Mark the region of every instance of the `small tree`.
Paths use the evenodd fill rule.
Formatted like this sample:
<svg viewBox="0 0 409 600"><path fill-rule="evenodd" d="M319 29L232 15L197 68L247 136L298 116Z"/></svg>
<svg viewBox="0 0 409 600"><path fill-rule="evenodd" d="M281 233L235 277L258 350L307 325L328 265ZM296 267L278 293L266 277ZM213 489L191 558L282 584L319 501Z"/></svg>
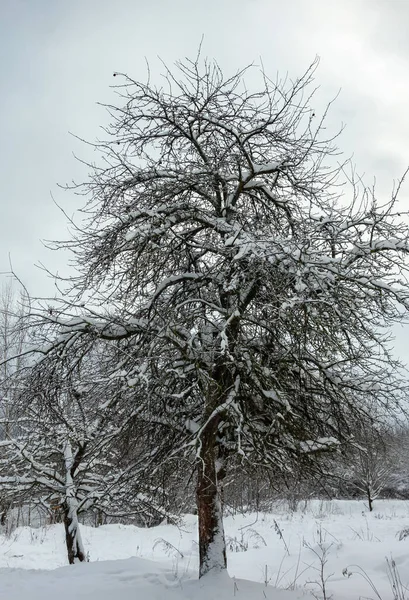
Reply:
<svg viewBox="0 0 409 600"><path fill-rule="evenodd" d="M383 490L391 480L391 460L390 443L391 439L386 430L381 431L377 431L369 421L365 426L355 433L356 445L355 449L352 453L352 464L350 470L350 477L356 489L360 492L364 494L367 500L369 512L372 512L374 502L381 494Z"/></svg>
<svg viewBox="0 0 409 600"><path fill-rule="evenodd" d="M80 534L79 515L93 511L101 515L130 516L148 511L158 513L150 499L154 494L147 475L143 476L144 486L140 485L135 493L133 482L138 473L144 472L150 466L139 463L137 448L133 448L132 461L124 459L122 440L125 431L134 420L136 410L128 403L124 405L119 376L109 371L109 376L104 376L104 365L109 359L109 348L104 348L103 356L95 343L90 353L80 344L71 343L70 349L56 355L51 353L25 370L17 373L19 392L14 398L13 417L9 418L10 432L0 444L0 494L11 503L36 504L51 512L59 511L64 525L69 564L88 559Z"/></svg>
<svg viewBox="0 0 409 600"><path fill-rule="evenodd" d="M17 292L12 280L8 280L1 288L0 295L0 441L8 438L12 432L12 424L15 417L18 392L18 382L14 375L22 369L26 361L23 354L28 342L28 337L25 322L27 311L24 305L24 294ZM10 498L4 497L0 487L0 524L5 525L8 512L13 503Z"/></svg>
<svg viewBox="0 0 409 600"><path fill-rule="evenodd" d="M22 294L17 294L11 280L1 287L0 296L0 354L1 358L0 377L0 401L1 405L0 422L0 439L7 437L10 432L10 422L12 418L15 398L18 392L16 388L16 381L13 375L24 367L24 361L23 355L28 339L24 321L27 311L24 307L24 298Z"/></svg>
<svg viewBox="0 0 409 600"><path fill-rule="evenodd" d="M195 458L197 478L196 491L199 525L200 575L226 566L222 513L222 483L231 461L262 465L290 472L293 464L313 465L315 456L349 441L351 425L381 405L386 410L395 410L404 391L387 345L387 327L408 308L407 263L408 229L394 210L397 192L380 204L369 190L341 186L342 168L335 167L333 140L324 138L323 122L311 109L314 65L299 79L270 81L262 72L260 91L250 92L243 83L244 70L225 79L218 65L198 60L178 63L175 72L166 69L164 89L117 74L120 106L108 106L112 118L107 141L95 144L103 159L84 186L77 189L88 197L83 220L71 241L56 244L73 250L78 272L72 292L51 315L46 311L39 317L53 322L62 337L45 352L56 355L78 338L116 342L122 377L128 384L128 399L156 432L155 445L146 444L146 455L157 468L180 455Z"/></svg>

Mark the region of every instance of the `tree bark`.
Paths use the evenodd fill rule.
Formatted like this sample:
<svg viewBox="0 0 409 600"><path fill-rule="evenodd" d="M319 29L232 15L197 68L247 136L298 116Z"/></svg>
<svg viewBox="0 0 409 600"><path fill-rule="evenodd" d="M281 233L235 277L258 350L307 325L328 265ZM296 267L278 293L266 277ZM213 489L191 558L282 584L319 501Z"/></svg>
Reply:
<svg viewBox="0 0 409 600"><path fill-rule="evenodd" d="M77 562L83 562L87 560L81 537L78 518L78 504L76 496L76 491L73 477L76 469L79 463L74 459L70 441L67 439L64 446L65 472L65 482L66 486L65 493L65 500L63 505L64 515L64 522L66 542L69 564L73 564Z"/></svg>
<svg viewBox="0 0 409 600"><path fill-rule="evenodd" d="M68 558L69 564L74 564L78 562L86 562L87 559L83 545L77 515L75 509L69 506L69 502L64 505L64 518L65 536Z"/></svg>
<svg viewBox="0 0 409 600"><path fill-rule="evenodd" d="M199 578L212 570L219 571L227 568L225 540L223 524L221 483L222 477L221 466L218 462L217 452L218 450L214 432L211 428L203 431L201 439L201 449L199 458L196 495L198 515L199 539Z"/></svg>
<svg viewBox="0 0 409 600"><path fill-rule="evenodd" d="M373 501L372 497L371 490L370 486L367 487L367 491L368 507L370 512L374 511L373 510Z"/></svg>

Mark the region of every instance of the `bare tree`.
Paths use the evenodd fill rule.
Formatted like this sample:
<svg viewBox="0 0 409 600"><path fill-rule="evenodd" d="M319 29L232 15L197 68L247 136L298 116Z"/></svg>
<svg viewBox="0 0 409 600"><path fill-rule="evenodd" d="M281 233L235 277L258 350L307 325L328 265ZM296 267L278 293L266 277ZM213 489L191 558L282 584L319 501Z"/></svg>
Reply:
<svg viewBox="0 0 409 600"><path fill-rule="evenodd" d="M347 468L347 474L346 479L350 481L358 492L362 493L366 497L369 511L372 512L374 502L391 481L391 473L392 469L391 458L391 435L386 429L382 430L378 430L370 421L364 424L360 424L355 433L355 447L349 457L349 468Z"/></svg>
<svg viewBox="0 0 409 600"><path fill-rule="evenodd" d="M395 209L397 189L389 199L378 202L374 193L353 183L342 187L343 167L335 167L337 152L331 139L325 139L324 117L315 116L311 88L316 64L297 80L271 80L261 72L260 91L250 92L244 84L245 70L226 78L216 64L198 60L178 63L174 71L166 69L163 89L117 74L119 106L108 106L113 121L107 130L107 140L94 145L102 156L88 182L76 190L88 197L73 239L55 245L73 250L78 273L69 295L49 312L40 311L37 317L55 325L57 340L42 352L57 357L77 339L116 343L119 364L113 369L128 385L128 399L156 435L154 445L145 446L153 470L181 455L196 462L196 494L199 524L200 575L226 566L222 513L222 482L233 460L290 472L294 464L312 468L315 456L349 442L351 425L378 407L393 413L405 391L388 348L388 326L409 308L407 277L408 229Z"/></svg>
<svg viewBox="0 0 409 600"><path fill-rule="evenodd" d="M12 432L12 424L16 411L16 398L18 394L18 383L14 375L22 369L26 361L24 357L24 351L28 342L28 337L25 322L27 311L24 300L24 294L16 289L15 282L10 278L2 287L0 293L0 421L0 440L7 439ZM10 508L13 504L12 500L3 496L0 488L0 523L4 525Z"/></svg>
<svg viewBox="0 0 409 600"><path fill-rule="evenodd" d="M0 366L0 408L1 412L0 423L0 439L6 438L10 434L9 423L12 418L15 397L17 391L15 387L16 381L13 375L23 367L25 361L23 355L28 339L24 322L24 318L27 314L24 301L24 296L16 291L11 279L1 288L0 297L0 354L2 358Z"/></svg>
<svg viewBox="0 0 409 600"><path fill-rule="evenodd" d="M11 503L38 505L47 511L60 513L65 527L65 535L69 564L87 560L87 555L80 534L79 515L93 511L99 515L124 516L129 517L153 511L163 516L164 512L155 508L153 498L156 491L149 487L150 479L145 472L150 466L138 460L138 453L134 446L131 458L125 461L121 440L124 432L134 420L136 409L128 402L124 405L120 381L111 370L105 375L104 364L109 358L109 349L105 347L103 356L96 345L84 355L84 348L78 344L73 343L55 360L53 353L17 373L19 392L15 395L13 415L7 420L11 431L0 444L0 494ZM138 474L144 485L140 484L135 493L133 483Z"/></svg>

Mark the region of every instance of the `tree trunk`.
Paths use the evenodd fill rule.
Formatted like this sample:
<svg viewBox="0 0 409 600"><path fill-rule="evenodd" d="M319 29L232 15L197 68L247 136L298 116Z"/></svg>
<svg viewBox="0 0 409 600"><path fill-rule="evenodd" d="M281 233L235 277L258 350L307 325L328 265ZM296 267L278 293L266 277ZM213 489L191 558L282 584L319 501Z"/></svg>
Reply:
<svg viewBox="0 0 409 600"><path fill-rule="evenodd" d="M65 534L69 564L73 564L77 562L83 562L87 560L80 533L78 517L78 505L76 495L76 491L73 477L73 473L76 468L70 441L66 440L64 447L65 471L65 481L66 485L65 494L65 500L63 505Z"/></svg>
<svg viewBox="0 0 409 600"><path fill-rule="evenodd" d="M370 487L368 485L367 490L367 495L369 511L372 512L373 510L373 501L371 491L372 491Z"/></svg>
<svg viewBox="0 0 409 600"><path fill-rule="evenodd" d="M77 513L74 507L69 507L69 501L64 504L64 519L65 535L68 558L69 564L74 564L77 562L86 562L87 559L83 545L80 531Z"/></svg>
<svg viewBox="0 0 409 600"><path fill-rule="evenodd" d="M212 570L219 571L227 568L225 540L223 525L222 502L221 485L222 473L217 460L217 447L214 431L208 429L203 432L201 439L201 448L198 467L198 475L196 492L199 532L199 578Z"/></svg>

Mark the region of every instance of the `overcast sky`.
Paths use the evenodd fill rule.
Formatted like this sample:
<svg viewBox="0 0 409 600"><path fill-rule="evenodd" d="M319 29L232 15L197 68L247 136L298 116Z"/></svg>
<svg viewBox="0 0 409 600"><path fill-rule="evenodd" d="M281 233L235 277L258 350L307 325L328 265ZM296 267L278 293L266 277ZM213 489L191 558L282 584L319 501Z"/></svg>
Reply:
<svg viewBox="0 0 409 600"><path fill-rule="evenodd" d="M194 56L204 34L203 53L217 60L228 73L262 57L266 72L274 76L277 71L295 76L303 72L318 54L321 60L316 79L321 86L319 98L330 100L341 90L330 116L329 127L336 129L344 122L347 126L338 144L349 155L353 154L359 173L365 173L368 184L376 175L380 194L387 193L409 163L409 1L403 0L173 0L0 0L0 45L2 71L0 81L0 203L0 271L8 271L10 254L16 272L35 296L53 294L53 283L34 265L42 261L52 270L64 270L67 257L43 249L41 240L67 237L66 219L53 205L51 193L70 215L78 205L78 199L58 189L57 184L85 178L84 170L73 158L73 152L84 156L86 151L68 132L93 140L99 136L99 127L106 119L103 109L95 103L113 101L113 71L126 72L134 78L145 78L145 56L151 64L153 73L160 73L158 54L169 63L180 57ZM407 189L401 203L406 204Z"/></svg>

